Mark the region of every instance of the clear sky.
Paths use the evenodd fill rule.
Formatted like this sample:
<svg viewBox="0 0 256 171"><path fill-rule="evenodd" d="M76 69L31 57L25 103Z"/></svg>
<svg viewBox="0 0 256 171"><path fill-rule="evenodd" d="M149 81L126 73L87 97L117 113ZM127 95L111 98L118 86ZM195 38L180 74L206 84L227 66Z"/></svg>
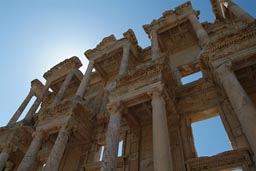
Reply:
<svg viewBox="0 0 256 171"><path fill-rule="evenodd" d="M145 47L149 45L149 40L142 27L142 25L150 23L154 19L159 18L164 11L172 9L186 1L184 0L131 0L127 1L115 0L101 1L103 0L36 0L0 0L0 19L1 23L0 40L1 59L0 66L0 75L1 81L0 96L0 126L5 125L27 95L30 88L30 81L37 78L44 82L42 75L46 71L59 62L72 56L78 56L86 67L87 62L82 53L88 49L93 48L106 36L113 34L118 38L122 38L122 33L131 28L133 29L141 46ZM214 19L209 0L192 0L193 7L201 11L200 21L208 21L212 22ZM238 4L248 11L252 16L256 17L256 0L233 0ZM84 71L85 67L81 69Z"/></svg>

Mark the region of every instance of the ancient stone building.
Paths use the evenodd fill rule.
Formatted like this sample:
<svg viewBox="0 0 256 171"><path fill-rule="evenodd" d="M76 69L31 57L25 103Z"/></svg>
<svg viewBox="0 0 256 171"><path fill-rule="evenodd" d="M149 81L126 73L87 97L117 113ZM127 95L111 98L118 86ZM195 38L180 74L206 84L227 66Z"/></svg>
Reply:
<svg viewBox="0 0 256 171"><path fill-rule="evenodd" d="M90 61L85 73L80 73L81 61L76 57L71 57L53 67L43 75L47 82L44 86L37 78L31 82L31 90L9 122L5 127L0 128L0 171L58 171L173 171L212 171L241 169L245 171L255 171L256 153L256 46L256 22L251 16L230 0L210 0L216 19L214 23L198 22L199 11L193 9L190 2L185 3L172 10L165 11L161 17L143 26L146 33L151 41L151 46L143 49L139 46L135 35L131 29L124 33L122 38L117 40L113 34L105 38L95 48L86 51L85 56ZM223 152L213 156L205 157L198 157L195 147L191 124L215 116L220 116L232 146L233 150ZM202 72L202 78L187 84L182 85L181 78L197 72ZM23 120L16 122L34 95L36 99Z"/></svg>

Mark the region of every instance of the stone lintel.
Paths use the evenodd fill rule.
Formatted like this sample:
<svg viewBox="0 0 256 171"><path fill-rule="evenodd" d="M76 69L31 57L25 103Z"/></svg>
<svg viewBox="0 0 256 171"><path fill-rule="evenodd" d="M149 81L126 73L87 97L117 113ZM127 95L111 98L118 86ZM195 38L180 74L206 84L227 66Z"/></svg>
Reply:
<svg viewBox="0 0 256 171"><path fill-rule="evenodd" d="M193 10L191 3L189 1L175 8L175 10L169 10L165 11L159 19L154 20L149 24L143 25L144 31L145 29L146 34L148 34L149 38L151 37L150 34L151 30L157 30L157 33L162 32L173 27L174 27L188 20L187 17L189 14L194 13L198 18L199 12L200 11L197 11ZM170 26L167 29L166 28L166 26Z"/></svg>
<svg viewBox="0 0 256 171"><path fill-rule="evenodd" d="M243 60L243 61L251 57L256 54L256 47L254 46L255 47L248 48L244 50L239 50L241 51L236 52L233 54L229 55L224 58L222 58L215 60L211 62L214 68L216 68L221 65L228 60L232 62L234 64L239 62Z"/></svg>
<svg viewBox="0 0 256 171"><path fill-rule="evenodd" d="M121 38L123 39L116 40L115 42L108 42L110 43L103 45L105 46L100 48L100 49L96 47L95 49L91 50L87 50L85 53L85 54L89 61L90 60L94 60L96 65L97 62L105 60L105 58L110 56L118 52L123 50L123 46L124 46L128 43L133 43L129 40L125 38Z"/></svg>
<svg viewBox="0 0 256 171"><path fill-rule="evenodd" d="M138 56L137 54L138 49L140 49L140 47L138 45L137 39L132 29L127 29L129 30L123 33L124 38L117 40L114 35L110 35L110 36L104 38L94 49L90 49L84 52L84 55L89 59L87 60L92 60L97 61L102 60L104 59L99 59L103 56L107 54L112 54L112 53L120 48L121 48L127 43L131 43L132 47L132 49L131 47L134 56Z"/></svg>
<svg viewBox="0 0 256 171"><path fill-rule="evenodd" d="M53 81L53 79L57 79L55 78L59 76L57 75L63 75L63 73L67 73L71 70L75 70L79 69L82 65L82 64L78 57L74 56L61 62L53 67L42 76L47 80L49 80Z"/></svg>
<svg viewBox="0 0 256 171"><path fill-rule="evenodd" d="M248 149L237 149L239 150L234 150L228 151L209 157L200 157L196 159L191 159L185 162L188 168L190 171L203 170L207 169L208 170L222 170L234 168L240 168L244 165L252 166L253 164L251 159L250 158L250 157Z"/></svg>
<svg viewBox="0 0 256 171"><path fill-rule="evenodd" d="M128 107L145 102L151 99L149 95L149 92L160 89L162 86L162 85L161 81L148 85L146 86L144 86L138 89L131 92L129 92L122 94L117 95L119 96L114 96L111 94L110 93L109 99L110 103L113 103L118 101L122 101ZM137 99L135 102L134 99Z"/></svg>

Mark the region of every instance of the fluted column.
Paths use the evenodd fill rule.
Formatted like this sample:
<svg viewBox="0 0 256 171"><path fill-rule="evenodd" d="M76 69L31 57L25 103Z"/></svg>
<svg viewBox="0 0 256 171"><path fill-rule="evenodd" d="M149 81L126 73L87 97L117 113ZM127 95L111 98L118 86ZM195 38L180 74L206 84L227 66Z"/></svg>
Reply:
<svg viewBox="0 0 256 171"><path fill-rule="evenodd" d="M58 171L58 168L60 164L62 158L68 141L71 129L64 126L60 129L58 136L50 153L48 159L46 163L45 171Z"/></svg>
<svg viewBox="0 0 256 171"><path fill-rule="evenodd" d="M126 74L129 60L129 57L131 45L129 42L127 43L123 46L123 51L120 67L119 72L119 76L121 77Z"/></svg>
<svg viewBox="0 0 256 171"><path fill-rule="evenodd" d="M191 13L188 17L189 20L196 34L199 41L200 46L203 47L207 43L209 39L208 35L206 31L203 27L201 23L199 21L194 13Z"/></svg>
<svg viewBox="0 0 256 171"><path fill-rule="evenodd" d="M70 71L67 75L64 82L63 83L53 102L52 105L53 108L58 102L60 102L64 95L66 90L68 87L70 83L70 82L72 79L74 75L74 71Z"/></svg>
<svg viewBox="0 0 256 171"><path fill-rule="evenodd" d="M0 154L0 171L2 171L5 166L6 166L6 162L7 162L10 155L10 149L8 148L4 148Z"/></svg>
<svg viewBox="0 0 256 171"><path fill-rule="evenodd" d="M256 119L256 109L253 103L246 93L245 91L239 82L234 73L231 69L232 64L231 61L226 61L226 62L222 64L218 67L215 69L216 73L216 75L219 79L225 91L234 110L239 120L243 130L253 151L254 154L256 154L256 131L255 127Z"/></svg>
<svg viewBox="0 0 256 171"><path fill-rule="evenodd" d="M173 170L170 144L169 141L169 137L167 121L165 103L164 99L160 91L154 91L152 94L152 103L151 101L152 107L152 115L153 135L153 153L154 171L171 171Z"/></svg>
<svg viewBox="0 0 256 171"><path fill-rule="evenodd" d="M18 171L29 171L33 165L36 159L38 153L40 149L42 141L42 133L40 132L35 132L33 135L34 137L28 149L19 166L17 170Z"/></svg>
<svg viewBox="0 0 256 171"><path fill-rule="evenodd" d="M108 109L110 114L110 117L107 131L106 136L106 146L102 163L101 170L102 171L116 171L117 165L117 160L118 148L120 132L120 128L122 111L123 108L121 103L119 102L117 103L116 103L108 105Z"/></svg>
<svg viewBox="0 0 256 171"><path fill-rule="evenodd" d="M33 104L25 117L25 119L30 118L35 113L43 99L46 94L47 93L51 83L47 81L43 89L41 94L37 98Z"/></svg>
<svg viewBox="0 0 256 171"><path fill-rule="evenodd" d="M90 60L87 68L82 80L76 93L76 96L81 97L83 97L86 89L88 85L90 78L90 76L94 66L94 61Z"/></svg>
<svg viewBox="0 0 256 171"><path fill-rule="evenodd" d="M160 56L160 52L158 40L157 33L156 29L152 29L154 30L151 30L150 35L151 33L151 53L152 59L153 61L159 58Z"/></svg>
<svg viewBox="0 0 256 171"><path fill-rule="evenodd" d="M254 18L241 8L235 3L230 0L222 0L222 4L229 10L230 10L232 14L233 14L242 21L247 24L253 23L255 20Z"/></svg>
<svg viewBox="0 0 256 171"><path fill-rule="evenodd" d="M31 88L29 92L29 93L25 99L19 107L18 109L10 120L7 125L10 125L16 123L19 118L26 107L30 101L34 94L32 88Z"/></svg>

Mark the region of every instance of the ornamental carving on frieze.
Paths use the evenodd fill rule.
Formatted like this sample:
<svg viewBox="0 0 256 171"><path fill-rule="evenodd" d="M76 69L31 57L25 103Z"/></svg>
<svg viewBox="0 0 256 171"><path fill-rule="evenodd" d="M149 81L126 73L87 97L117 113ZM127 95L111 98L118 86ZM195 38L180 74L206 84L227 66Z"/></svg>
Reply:
<svg viewBox="0 0 256 171"><path fill-rule="evenodd" d="M73 69L79 69L82 65L82 64L78 57L74 56L61 62L53 67L43 75L44 78L48 80L48 79L57 75L61 75L66 72Z"/></svg>

